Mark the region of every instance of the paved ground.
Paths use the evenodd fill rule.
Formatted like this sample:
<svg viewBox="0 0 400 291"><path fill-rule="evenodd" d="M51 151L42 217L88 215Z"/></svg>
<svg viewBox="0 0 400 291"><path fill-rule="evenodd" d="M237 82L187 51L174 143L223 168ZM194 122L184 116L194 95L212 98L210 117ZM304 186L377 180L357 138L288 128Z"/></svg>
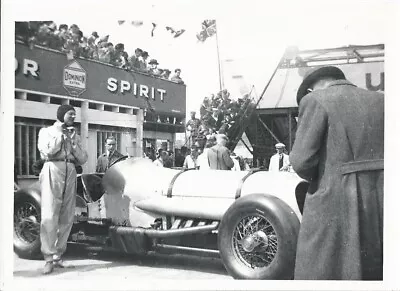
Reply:
<svg viewBox="0 0 400 291"><path fill-rule="evenodd" d="M120 282L130 280L162 280L166 279L179 280L207 280L212 279L233 280L227 273L219 259L207 258L179 255L157 255L137 256L118 253L88 250L80 245L69 245L68 251L64 258L71 264L71 267L64 269L58 269L53 273L49 275L42 275L42 268L45 263L41 260L26 260L14 255L14 283L26 285L40 283L41 284L52 283L56 278L58 283L61 278L66 285L70 281L83 280L86 282L99 282L99 280L110 282Z"/></svg>

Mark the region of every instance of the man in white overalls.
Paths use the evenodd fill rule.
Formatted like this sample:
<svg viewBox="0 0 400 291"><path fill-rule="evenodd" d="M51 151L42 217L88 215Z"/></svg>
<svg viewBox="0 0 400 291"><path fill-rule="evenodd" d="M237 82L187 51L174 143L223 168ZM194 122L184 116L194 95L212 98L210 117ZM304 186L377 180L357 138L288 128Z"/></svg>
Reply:
<svg viewBox="0 0 400 291"><path fill-rule="evenodd" d="M277 143L275 146L277 153L270 158L269 169L269 171L273 171L277 172L279 171L283 171L288 168L290 164L288 155L284 153L285 145L282 143Z"/></svg>

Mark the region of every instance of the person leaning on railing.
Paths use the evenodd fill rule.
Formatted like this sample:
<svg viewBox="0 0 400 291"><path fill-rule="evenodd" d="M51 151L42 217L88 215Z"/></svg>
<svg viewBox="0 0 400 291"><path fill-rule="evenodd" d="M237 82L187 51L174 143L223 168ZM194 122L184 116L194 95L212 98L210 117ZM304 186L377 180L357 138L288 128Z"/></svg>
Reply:
<svg viewBox="0 0 400 291"><path fill-rule="evenodd" d="M178 68L174 70L175 74L171 77L171 81L172 81L179 84L184 84L184 82L180 76L181 72L181 69Z"/></svg>
<svg viewBox="0 0 400 291"><path fill-rule="evenodd" d="M81 57L100 61L118 67L128 70L141 71L139 72L150 73L147 62L149 56L148 52L142 50L138 48L133 56L129 57L125 51L123 43L117 44L114 48L109 40L109 35L99 38L97 32L93 32L88 38L84 37L82 32L75 23L69 27L65 24L61 24L58 29L56 24L52 21L33 21L29 22L16 22L15 27L15 35L16 39L25 42L32 50L35 44L46 47L66 53L74 57ZM160 77L164 79L169 79L171 71L167 69L158 69L151 72L152 76ZM170 80L183 85L184 83L180 76L181 69L176 69L175 74Z"/></svg>

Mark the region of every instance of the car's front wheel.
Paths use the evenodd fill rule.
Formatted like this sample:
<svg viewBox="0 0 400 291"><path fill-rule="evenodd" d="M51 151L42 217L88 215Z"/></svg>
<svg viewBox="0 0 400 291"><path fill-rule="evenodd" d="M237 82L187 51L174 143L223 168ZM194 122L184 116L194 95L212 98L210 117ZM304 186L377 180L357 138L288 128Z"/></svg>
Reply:
<svg viewBox="0 0 400 291"><path fill-rule="evenodd" d="M29 195L24 195L15 199L14 206L14 233L13 238L14 250L17 255L23 258L32 259L40 257L40 232L41 210L39 202Z"/></svg>
<svg viewBox="0 0 400 291"><path fill-rule="evenodd" d="M293 277L298 232L300 224L296 215L288 205L276 197L265 194L252 194L238 199L227 211L222 219L218 232L218 245L221 257L226 269L230 275L237 279L268 279L273 280L294 278Z"/></svg>

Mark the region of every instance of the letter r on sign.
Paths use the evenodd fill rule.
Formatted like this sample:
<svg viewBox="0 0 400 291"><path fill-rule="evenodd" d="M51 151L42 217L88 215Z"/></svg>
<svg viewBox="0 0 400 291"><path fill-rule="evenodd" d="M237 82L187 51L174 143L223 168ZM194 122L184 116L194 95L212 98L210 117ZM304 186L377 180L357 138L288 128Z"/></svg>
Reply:
<svg viewBox="0 0 400 291"><path fill-rule="evenodd" d="M23 70L23 74L27 76L29 72L33 77L39 77L38 73L37 75L38 68L39 70L38 63L32 60L26 59L24 61Z"/></svg>

